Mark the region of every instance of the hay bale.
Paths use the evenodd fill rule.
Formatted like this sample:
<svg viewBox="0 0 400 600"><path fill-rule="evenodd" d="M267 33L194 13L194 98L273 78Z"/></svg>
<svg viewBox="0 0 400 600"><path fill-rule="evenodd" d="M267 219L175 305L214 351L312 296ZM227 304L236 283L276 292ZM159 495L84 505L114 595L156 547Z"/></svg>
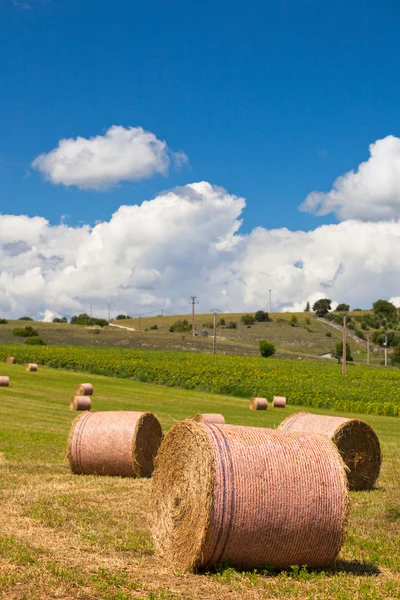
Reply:
<svg viewBox="0 0 400 600"><path fill-rule="evenodd" d="M157 556L177 569L208 569L214 564L227 562L237 568L250 570L268 565L285 568L295 565L307 565L312 568L329 566L336 557L341 546L348 509L347 482L343 463L335 446L326 437L315 434L290 433L277 430L230 425L220 426L187 420L176 424L165 437L156 460L152 492L152 533Z"/></svg>
<svg viewBox="0 0 400 600"><path fill-rule="evenodd" d="M157 453L162 437L161 425L155 415L151 413L116 411L105 412L85 413L76 418L72 424L68 442L67 454L72 472L76 474L89 474L127 476L134 477L138 476L145 477L151 476L154 466L154 458Z"/></svg>
<svg viewBox="0 0 400 600"><path fill-rule="evenodd" d="M39 369L38 368L37 364L33 363L28 363L26 366L26 371L33 372L35 372Z"/></svg>
<svg viewBox="0 0 400 600"><path fill-rule="evenodd" d="M80 396L91 395L93 394L93 388L92 384L88 383L82 383L84 384L79 384L76 388L76 395Z"/></svg>
<svg viewBox="0 0 400 600"><path fill-rule="evenodd" d="M281 408L285 408L286 406L286 397L276 396L274 396L273 399L272 406L274 407Z"/></svg>
<svg viewBox="0 0 400 600"><path fill-rule="evenodd" d="M0 386L4 387L8 387L9 385L9 377L7 376L0 376Z"/></svg>
<svg viewBox="0 0 400 600"><path fill-rule="evenodd" d="M309 432L321 433L329 437L337 447L347 467L347 474L350 490L365 490L372 489L379 475L382 459L379 440L375 432L368 424L361 420L330 416L317 415L306 413L296 413L283 421L278 428L286 431Z"/></svg>
<svg viewBox="0 0 400 600"><path fill-rule="evenodd" d="M5 362L8 364L14 364L15 362L15 358L13 357L8 357Z"/></svg>
<svg viewBox="0 0 400 600"><path fill-rule="evenodd" d="M77 411L87 411L91 410L91 398L88 396L82 396L76 395L71 398L70 403L70 410Z"/></svg>
<svg viewBox="0 0 400 600"><path fill-rule="evenodd" d="M255 397L250 399L249 408L252 410L266 410L268 407L268 403L266 399L267 398L261 398Z"/></svg>
<svg viewBox="0 0 400 600"><path fill-rule="evenodd" d="M198 413L194 418L195 422L206 423L212 423L225 425L225 420L222 414L212 413Z"/></svg>

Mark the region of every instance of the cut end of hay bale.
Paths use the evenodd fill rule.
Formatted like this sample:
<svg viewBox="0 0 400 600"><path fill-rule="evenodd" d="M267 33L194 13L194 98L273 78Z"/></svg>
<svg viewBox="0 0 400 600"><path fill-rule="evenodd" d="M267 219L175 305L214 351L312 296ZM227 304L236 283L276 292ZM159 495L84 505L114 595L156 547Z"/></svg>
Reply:
<svg viewBox="0 0 400 600"><path fill-rule="evenodd" d="M316 432L328 436L337 447L342 458L347 468L347 476L350 490L368 490L373 488L380 473L382 458L379 440L374 430L366 422L356 419L350 419L341 417L317 415L306 413L296 413L283 421L279 428L288 431Z"/></svg>
<svg viewBox="0 0 400 600"><path fill-rule="evenodd" d="M225 424L225 420L222 414L212 413L198 413L194 418L195 421L201 423L212 423L224 425Z"/></svg>
<svg viewBox="0 0 400 600"><path fill-rule="evenodd" d="M14 364L15 362L15 358L13 357L8 357L5 362L8 364Z"/></svg>
<svg viewBox="0 0 400 600"><path fill-rule="evenodd" d="M88 396L78 396L76 395L71 398L70 403L70 410L75 411L87 411L91 410L91 398Z"/></svg>
<svg viewBox="0 0 400 600"><path fill-rule="evenodd" d="M227 425L223 427L186 420L176 424L165 437L156 460L152 491L152 532L156 555L174 568L203 570L224 562L241 569L253 569L268 565L286 569L294 564L322 567L330 565L335 559L341 546L348 508L348 492L343 463L335 446L324 435L289 433L267 429Z"/></svg>
<svg viewBox="0 0 400 600"><path fill-rule="evenodd" d="M33 363L28 363L26 366L26 371L31 372L35 372L39 369L38 368L37 364Z"/></svg>
<svg viewBox="0 0 400 600"><path fill-rule="evenodd" d="M153 471L154 462L162 437L162 428L155 414L126 411L111 411L107 412L86 412L75 419L72 424L68 440L67 454L72 472L76 474L90 474L141 477L150 477Z"/></svg>
<svg viewBox="0 0 400 600"><path fill-rule="evenodd" d="M278 408L285 408L286 406L286 397L276 396L274 396L273 399L272 406Z"/></svg>
<svg viewBox="0 0 400 600"><path fill-rule="evenodd" d="M9 385L9 377L7 376L0 376L0 386L3 387L8 387Z"/></svg>
<svg viewBox="0 0 400 600"><path fill-rule="evenodd" d="M249 408L252 410L266 410L268 407L268 403L266 398L263 398L255 397L250 399Z"/></svg>
<svg viewBox="0 0 400 600"><path fill-rule="evenodd" d="M85 396L92 395L93 393L93 388L92 384L88 383L81 383L83 384L79 384L76 388L76 395L79 396Z"/></svg>

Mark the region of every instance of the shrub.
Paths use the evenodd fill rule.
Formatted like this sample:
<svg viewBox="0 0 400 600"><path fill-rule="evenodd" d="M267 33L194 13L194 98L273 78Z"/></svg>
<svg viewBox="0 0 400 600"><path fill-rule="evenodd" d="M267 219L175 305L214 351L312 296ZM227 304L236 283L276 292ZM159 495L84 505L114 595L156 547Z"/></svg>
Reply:
<svg viewBox="0 0 400 600"><path fill-rule="evenodd" d="M255 321L255 317L252 315L248 314L241 316L241 322L245 324L246 325L253 325Z"/></svg>
<svg viewBox="0 0 400 600"><path fill-rule="evenodd" d="M108 321L106 319L94 318L91 317L85 313L80 314L76 316L76 315L72 317L70 323L72 324L88 326L99 325L97 326L103 327L108 325Z"/></svg>
<svg viewBox="0 0 400 600"><path fill-rule="evenodd" d="M275 348L274 344L265 340L260 340L259 343L259 347L261 356L266 357L268 357L272 356L275 352Z"/></svg>
<svg viewBox="0 0 400 600"><path fill-rule="evenodd" d="M55 323L68 323L68 321L66 317L60 317L62 318L57 317L55 318L54 318L52 322Z"/></svg>
<svg viewBox="0 0 400 600"><path fill-rule="evenodd" d="M255 314L255 321L260 322L265 322L270 320L269 317L268 313L262 310L258 310Z"/></svg>
<svg viewBox="0 0 400 600"><path fill-rule="evenodd" d="M226 325L226 322L224 318L220 318L218 322L217 323L217 327L222 327Z"/></svg>
<svg viewBox="0 0 400 600"><path fill-rule="evenodd" d="M332 337L332 332L328 331L325 335L328 337Z"/></svg>
<svg viewBox="0 0 400 600"><path fill-rule="evenodd" d="M24 328L17 328L13 329L13 332L12 332L14 336L23 337L27 337L25 338L31 337L40 336L39 335L38 331L33 329L31 326L28 326Z"/></svg>
<svg viewBox="0 0 400 600"><path fill-rule="evenodd" d="M359 329L356 328L355 331L355 335L360 339L365 340L365 336L363 331Z"/></svg>
<svg viewBox="0 0 400 600"><path fill-rule="evenodd" d="M297 326L298 322L297 316L294 313L289 320L289 324L292 328L293 327Z"/></svg>
<svg viewBox="0 0 400 600"><path fill-rule="evenodd" d="M8 320L3 318L1 319L0 320L0 324L8 324Z"/></svg>
<svg viewBox="0 0 400 600"><path fill-rule="evenodd" d="M155 324L151 326L150 329L151 330L158 330L158 326L159 325Z"/></svg>
<svg viewBox="0 0 400 600"><path fill-rule="evenodd" d="M24 317L21 317L17 320L29 321L33 321L34 319L30 317L26 316L22 316Z"/></svg>
<svg viewBox="0 0 400 600"><path fill-rule="evenodd" d="M205 322L207 323L203 323L202 326L203 328L207 328L212 329L213 327L213 322Z"/></svg>
<svg viewBox="0 0 400 600"><path fill-rule="evenodd" d="M306 324L309 325L311 324L311 320L308 316L306 319Z"/></svg>
<svg viewBox="0 0 400 600"><path fill-rule="evenodd" d="M227 323L226 328L229 329L236 329L237 327L237 322L233 321L231 321Z"/></svg>
<svg viewBox="0 0 400 600"><path fill-rule="evenodd" d="M25 339L25 344L32 345L47 345L45 341L40 337L29 337Z"/></svg>
<svg viewBox="0 0 400 600"><path fill-rule="evenodd" d="M285 320L287 319L281 318L283 317L278 317L276 320L276 322L279 324L288 322Z"/></svg>
<svg viewBox="0 0 400 600"><path fill-rule="evenodd" d="M369 328L365 320L364 319L361 323L361 329L365 331L369 331Z"/></svg>
<svg viewBox="0 0 400 600"><path fill-rule="evenodd" d="M181 320L177 320L169 329L170 332L187 332L191 331L191 324L185 319Z"/></svg>
<svg viewBox="0 0 400 600"><path fill-rule="evenodd" d="M116 320L121 320L129 318L126 316L128 315L120 314L118 316L117 314Z"/></svg>

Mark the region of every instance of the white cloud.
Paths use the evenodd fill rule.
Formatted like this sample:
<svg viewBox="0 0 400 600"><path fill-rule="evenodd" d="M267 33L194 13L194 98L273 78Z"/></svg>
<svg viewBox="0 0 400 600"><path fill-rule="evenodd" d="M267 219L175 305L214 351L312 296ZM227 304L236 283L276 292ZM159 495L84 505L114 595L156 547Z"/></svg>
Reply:
<svg viewBox="0 0 400 600"><path fill-rule="evenodd" d="M327 193L316 191L309 194L301 206L301 210L319 215L324 215L334 212L339 219L383 220L396 219L400 218L400 138L388 136L370 145L370 158L365 162L361 163L356 171L351 171L336 179L331 190Z"/></svg>
<svg viewBox="0 0 400 600"><path fill-rule="evenodd" d="M0 317L18 317L25 313L48 318L53 314L69 316L89 309L92 303L94 315L107 317L107 303L111 301L113 314L157 311L188 312L189 295L196 295L200 303L197 310L207 312L212 306L227 311L268 309L268 290L272 289L273 310L303 310L307 301L329 296L333 301L368 308L379 297L399 297L400 265L397 251L400 244L400 222L393 221L376 223L351 220L335 225L324 225L310 232L257 228L246 235L240 235L241 216L246 201L204 181L174 189L140 205L122 206L108 221L89 227L50 226L46 219L0 215Z"/></svg>
<svg viewBox="0 0 400 600"><path fill-rule="evenodd" d="M171 163L180 166L186 162L188 158L182 152L174 153L169 149L165 141L159 140L153 133L146 131L140 127L131 127L113 126L102 136L96 136L88 139L81 137L60 140L57 147L49 152L41 154L33 161L32 166L41 171L48 180L55 184L62 184L66 186L76 186L82 189L102 189L110 187L124 181L134 181L149 177L157 173L164 174L168 172Z"/></svg>

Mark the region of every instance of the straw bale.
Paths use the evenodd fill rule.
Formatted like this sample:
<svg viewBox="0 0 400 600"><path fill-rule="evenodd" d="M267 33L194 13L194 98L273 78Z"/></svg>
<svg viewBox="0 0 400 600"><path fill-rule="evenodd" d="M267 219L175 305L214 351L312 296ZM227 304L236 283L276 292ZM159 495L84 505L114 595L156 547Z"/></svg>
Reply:
<svg viewBox="0 0 400 600"><path fill-rule="evenodd" d="M225 425L225 420L222 414L212 413L198 413L194 418L195 422L206 423L213 423L218 424Z"/></svg>
<svg viewBox="0 0 400 600"><path fill-rule="evenodd" d="M15 362L15 358L13 357L8 357L5 362L8 364L14 364Z"/></svg>
<svg viewBox="0 0 400 600"><path fill-rule="evenodd" d="M306 413L296 413L284 420L278 428L288 431L309 432L321 433L329 437L337 447L347 467L347 474L350 490L365 490L372 489L379 475L382 459L379 440L375 432L368 424L361 420L330 416L317 415Z"/></svg>
<svg viewBox="0 0 400 600"><path fill-rule="evenodd" d="M273 407L284 408L286 407L286 397L276 396L274 396L273 399L272 405Z"/></svg>
<svg viewBox="0 0 400 600"><path fill-rule="evenodd" d="M312 568L325 567L334 561L342 544L348 509L348 490L344 466L336 447L324 436L316 434L300 434L268 429L229 425L222 426L186 420L176 424L165 437L157 456L152 489L152 532L156 555L175 569L207 569L216 564L226 562L235 567L248 570L270 565L280 568L288 568L292 565L307 565Z"/></svg>
<svg viewBox="0 0 400 600"><path fill-rule="evenodd" d="M76 395L71 398L70 403L70 410L77 411L87 411L91 410L91 398L88 396L82 396Z"/></svg>
<svg viewBox="0 0 400 600"><path fill-rule="evenodd" d="M267 398L261 398L255 397L250 399L250 401L249 406L251 410L266 410L268 407L268 403L266 399Z"/></svg>
<svg viewBox="0 0 400 600"><path fill-rule="evenodd" d="M9 386L9 377L7 376L0 376L0 386L5 387Z"/></svg>
<svg viewBox="0 0 400 600"><path fill-rule="evenodd" d="M28 363L26 366L26 371L35 372L39 369L38 368L37 364L33 363Z"/></svg>
<svg viewBox="0 0 400 600"><path fill-rule="evenodd" d="M93 394L93 388L92 384L88 383L82 383L84 384L79 384L76 388L76 395L80 396L91 395Z"/></svg>
<svg viewBox="0 0 400 600"><path fill-rule="evenodd" d="M155 415L151 413L121 411L93 412L86 412L76 418L72 424L68 442L67 454L73 473L141 477L151 476L154 466L154 458L157 453L162 437L161 425Z"/></svg>

